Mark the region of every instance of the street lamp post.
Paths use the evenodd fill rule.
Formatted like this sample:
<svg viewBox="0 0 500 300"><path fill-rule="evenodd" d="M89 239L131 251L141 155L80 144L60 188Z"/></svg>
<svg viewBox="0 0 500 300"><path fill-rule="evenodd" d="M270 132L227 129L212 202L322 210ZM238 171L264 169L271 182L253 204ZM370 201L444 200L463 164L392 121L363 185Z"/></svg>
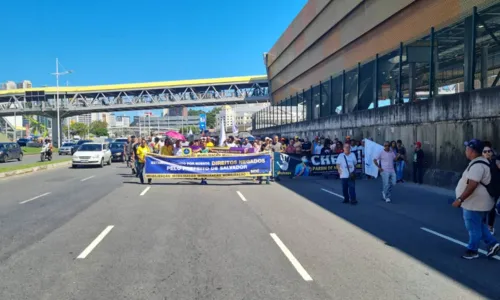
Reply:
<svg viewBox="0 0 500 300"><path fill-rule="evenodd" d="M60 127L61 123L60 118L60 113L59 92L59 76L60 76L72 73L74 71L65 71L60 73L59 70L59 62L57 57L56 60L56 72L51 74L56 76L56 100L57 120L57 136L58 134L57 141L57 146L60 147L60 136L62 132Z"/></svg>

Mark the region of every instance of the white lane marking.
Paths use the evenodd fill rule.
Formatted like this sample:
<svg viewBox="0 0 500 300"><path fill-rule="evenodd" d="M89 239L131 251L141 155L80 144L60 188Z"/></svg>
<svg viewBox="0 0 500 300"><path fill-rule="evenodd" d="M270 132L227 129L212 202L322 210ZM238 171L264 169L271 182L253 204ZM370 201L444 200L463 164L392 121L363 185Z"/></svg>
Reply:
<svg viewBox="0 0 500 300"><path fill-rule="evenodd" d="M320 189L325 192L329 193L333 195L343 199L344 197L341 195L333 192L326 189L322 189L324 188Z"/></svg>
<svg viewBox="0 0 500 300"><path fill-rule="evenodd" d="M90 176L81 180L81 182L83 182L95 177L95 175L91 176Z"/></svg>
<svg viewBox="0 0 500 300"><path fill-rule="evenodd" d="M467 247L467 244L465 243L450 237L440 233L424 227L421 227L421 229L427 232L437 236L454 243L460 245L464 247ZM487 254L487 252L481 249L479 249L478 252L485 255ZM500 257L498 256L491 257L497 260L500 260Z"/></svg>
<svg viewBox="0 0 500 300"><path fill-rule="evenodd" d="M91 243L77 258L80 259L85 259L91 252L104 238L114 227L114 225L108 225Z"/></svg>
<svg viewBox="0 0 500 300"><path fill-rule="evenodd" d="M48 195L52 193L50 192L48 192L37 196L21 202L19 202L19 204L23 204L37 199Z"/></svg>
<svg viewBox="0 0 500 300"><path fill-rule="evenodd" d="M295 268L305 281L310 281L314 280L312 278L303 267L300 263L286 246L279 238L275 233L270 233L270 235L276 243Z"/></svg>
<svg viewBox="0 0 500 300"><path fill-rule="evenodd" d="M246 202L247 200L244 196L240 191L236 191L237 195L238 194L242 201Z"/></svg>
<svg viewBox="0 0 500 300"><path fill-rule="evenodd" d="M149 191L150 187L146 187L140 195L141 196L143 196Z"/></svg>

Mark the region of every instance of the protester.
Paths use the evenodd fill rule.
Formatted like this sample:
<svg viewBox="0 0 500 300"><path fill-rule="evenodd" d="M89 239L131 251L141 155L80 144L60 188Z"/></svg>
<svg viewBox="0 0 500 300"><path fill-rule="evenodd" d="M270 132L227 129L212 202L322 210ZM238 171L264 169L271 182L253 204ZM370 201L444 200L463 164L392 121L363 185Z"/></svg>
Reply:
<svg viewBox="0 0 500 300"><path fill-rule="evenodd" d="M142 138L141 143L137 148L136 154L137 156L138 161L137 166L137 171L138 177L140 180L141 184L144 184L144 179L143 174L145 166L145 162L146 158L145 159L146 154L151 152L149 145L147 143L145 138ZM151 184L151 178L148 179L148 184Z"/></svg>
<svg viewBox="0 0 500 300"><path fill-rule="evenodd" d="M158 154L160 153L161 145L160 140L157 136L155 139L154 137L154 142L152 146L153 153Z"/></svg>
<svg viewBox="0 0 500 300"><path fill-rule="evenodd" d="M384 150L374 159L374 163L379 169L380 174L382 178L383 186L382 197L387 203L391 203L391 194L393 186L396 185L396 175L394 167L394 163L396 159L396 156L394 152L390 147L390 144L387 140L384 144Z"/></svg>
<svg viewBox="0 0 500 300"><path fill-rule="evenodd" d="M167 139L164 144L164 145L161 149L161 155L169 156L173 156L174 154L174 149L172 143L173 142L169 139Z"/></svg>
<svg viewBox="0 0 500 300"><path fill-rule="evenodd" d="M265 138L266 143L263 143L259 152L270 152L272 151L271 146L271 139L268 137ZM259 176L255 179L258 180L259 184L262 184L263 178L263 176ZM266 184L270 184L270 180L269 176L265 176L266 178Z"/></svg>
<svg viewBox="0 0 500 300"><path fill-rule="evenodd" d="M252 146L249 142L248 138L245 138L243 141L242 147L245 148L250 149L248 148L252 148Z"/></svg>
<svg viewBox="0 0 500 300"><path fill-rule="evenodd" d="M140 145L140 138L136 138L135 140L134 138L134 143L132 146L133 162L132 173L137 175L135 176L138 177L138 161L137 150Z"/></svg>
<svg viewBox="0 0 500 300"><path fill-rule="evenodd" d="M417 141L415 144L415 147L413 157L413 181L418 184L423 184L424 164L424 153L422 149L422 143Z"/></svg>
<svg viewBox="0 0 500 300"><path fill-rule="evenodd" d="M331 145L332 143L330 139L325 139L324 146L321 150L321 155L328 155L332 154Z"/></svg>
<svg viewBox="0 0 500 300"><path fill-rule="evenodd" d="M192 153L200 153L202 149L200 146L199 141L200 140L197 140L193 141L189 147L191 148Z"/></svg>
<svg viewBox="0 0 500 300"><path fill-rule="evenodd" d="M302 142L302 154L305 155L309 155L311 154L312 144L307 137L304 140L303 144Z"/></svg>
<svg viewBox="0 0 500 300"><path fill-rule="evenodd" d="M295 149L295 154L302 154L302 143L297 135L296 137L295 135L295 139L291 141L291 143Z"/></svg>
<svg viewBox="0 0 500 300"><path fill-rule="evenodd" d="M206 143L206 147L210 147L208 148L214 147L214 143L213 143L211 138L209 137L207 137Z"/></svg>
<svg viewBox="0 0 500 300"><path fill-rule="evenodd" d="M396 160L396 175L397 183L404 183L404 178L403 180L404 175L404 171L406 163L406 149L403 145L401 140L398 140L396 144L397 149Z"/></svg>
<svg viewBox="0 0 500 300"><path fill-rule="evenodd" d="M271 148L273 152L282 152L282 145L279 141L279 137L276 135L275 135L272 142Z"/></svg>
<svg viewBox="0 0 500 300"><path fill-rule="evenodd" d="M344 152L338 155L336 162L336 165L342 185L342 189L344 198L343 203L350 203L354 205L357 204L357 201L355 189L355 167L357 163L357 159L354 153L352 153L350 147L349 143L344 144Z"/></svg>
<svg viewBox="0 0 500 300"><path fill-rule="evenodd" d="M321 140L317 140L314 147L313 152L312 154L315 155L320 155L323 148L323 145L324 141L322 138Z"/></svg>
<svg viewBox="0 0 500 300"><path fill-rule="evenodd" d="M259 153L261 150L261 141L259 140L255 140L253 141L254 153Z"/></svg>
<svg viewBox="0 0 500 300"><path fill-rule="evenodd" d="M343 152L343 146L342 142L341 142L337 140L335 144L334 151L335 154L339 154Z"/></svg>
<svg viewBox="0 0 500 300"><path fill-rule="evenodd" d="M124 159L127 165L128 168L129 166L129 146L131 141L131 137L129 136L128 135L127 141L123 146L123 151Z"/></svg>
<svg viewBox="0 0 500 300"><path fill-rule="evenodd" d="M174 156L181 156L182 154L182 147L181 142L180 140L176 140L174 146L173 153L174 151Z"/></svg>
<svg viewBox="0 0 500 300"><path fill-rule="evenodd" d="M483 157L487 159L490 165L490 171L492 171L494 167L498 170L496 171L500 170L500 162L494 152L491 143L485 140L484 144L484 148L482 154ZM487 224L490 231L492 235L494 234L495 230L494 226L496 217L496 207L493 207L490 211L487 216ZM494 197L494 203L496 203L498 199L498 197Z"/></svg>
<svg viewBox="0 0 500 300"><path fill-rule="evenodd" d="M488 160L481 156L485 145L482 141L475 139L465 143L466 147L465 155L470 162L468 166L465 170L455 190L456 195L456 199L453 203L453 207L461 207L463 211L463 217L466 228L469 234L469 241L466 252L462 257L465 259L474 259L479 257L478 252L480 241L484 240L488 247L487 256L491 257L497 254L500 250L500 245L488 229L486 224L483 222L489 212L494 206L493 200L485 186L489 184L491 180L491 175Z"/></svg>
<svg viewBox="0 0 500 300"><path fill-rule="evenodd" d="M295 152L295 148L293 144L293 140L292 142L291 140L286 148L285 152L288 154L294 154Z"/></svg>

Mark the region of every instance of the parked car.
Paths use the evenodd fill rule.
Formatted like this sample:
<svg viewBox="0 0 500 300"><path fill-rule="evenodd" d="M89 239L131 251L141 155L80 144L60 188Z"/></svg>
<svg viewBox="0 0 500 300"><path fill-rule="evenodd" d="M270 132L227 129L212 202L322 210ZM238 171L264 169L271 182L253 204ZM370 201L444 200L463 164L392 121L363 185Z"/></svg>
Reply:
<svg viewBox="0 0 500 300"><path fill-rule="evenodd" d="M21 147L26 147L27 145L30 141L30 140L25 138L21 138L17 140L17 144Z"/></svg>
<svg viewBox="0 0 500 300"><path fill-rule="evenodd" d="M65 143L63 143L61 147L58 150L58 154L61 155L71 155L72 153L73 146L77 145L75 143L67 142Z"/></svg>
<svg viewBox="0 0 500 300"><path fill-rule="evenodd" d="M83 143L73 155L72 162L72 167L75 168L79 166L91 165L95 165L103 167L106 162L107 165L111 165L112 157L111 152L109 148L109 144L105 143Z"/></svg>
<svg viewBox="0 0 500 300"><path fill-rule="evenodd" d="M125 143L118 142L114 142L109 144L109 147L111 151L112 155L112 160L115 161L119 161L123 162L125 161L125 157L124 148Z"/></svg>
<svg viewBox="0 0 500 300"><path fill-rule="evenodd" d="M4 163L10 160L16 159L20 162L23 158L23 152L21 148L18 143L10 142L8 143L0 143L0 162Z"/></svg>
<svg viewBox="0 0 500 300"><path fill-rule="evenodd" d="M72 155L77 151L79 147L85 143L90 143L94 141L91 140L80 140L72 147L72 151L71 153Z"/></svg>
<svg viewBox="0 0 500 300"><path fill-rule="evenodd" d="M128 141L128 138L118 138L114 140L114 142L125 143L129 142Z"/></svg>

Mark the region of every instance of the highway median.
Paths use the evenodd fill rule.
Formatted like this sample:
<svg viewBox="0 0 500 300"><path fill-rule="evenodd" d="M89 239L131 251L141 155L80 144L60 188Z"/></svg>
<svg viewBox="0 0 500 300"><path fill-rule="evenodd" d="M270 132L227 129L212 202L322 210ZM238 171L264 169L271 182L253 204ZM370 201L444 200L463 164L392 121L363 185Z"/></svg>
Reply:
<svg viewBox="0 0 500 300"><path fill-rule="evenodd" d="M39 162L28 164L17 165L7 166L0 165L0 179L9 177L31 173L41 171L47 170L60 167L67 166L71 164L71 158L66 158L53 161L49 161Z"/></svg>
<svg viewBox="0 0 500 300"><path fill-rule="evenodd" d="M23 151L23 155L40 155L41 149L43 148L39 147L21 147ZM58 149L54 147L52 151L54 152L52 153L57 153L58 151Z"/></svg>

